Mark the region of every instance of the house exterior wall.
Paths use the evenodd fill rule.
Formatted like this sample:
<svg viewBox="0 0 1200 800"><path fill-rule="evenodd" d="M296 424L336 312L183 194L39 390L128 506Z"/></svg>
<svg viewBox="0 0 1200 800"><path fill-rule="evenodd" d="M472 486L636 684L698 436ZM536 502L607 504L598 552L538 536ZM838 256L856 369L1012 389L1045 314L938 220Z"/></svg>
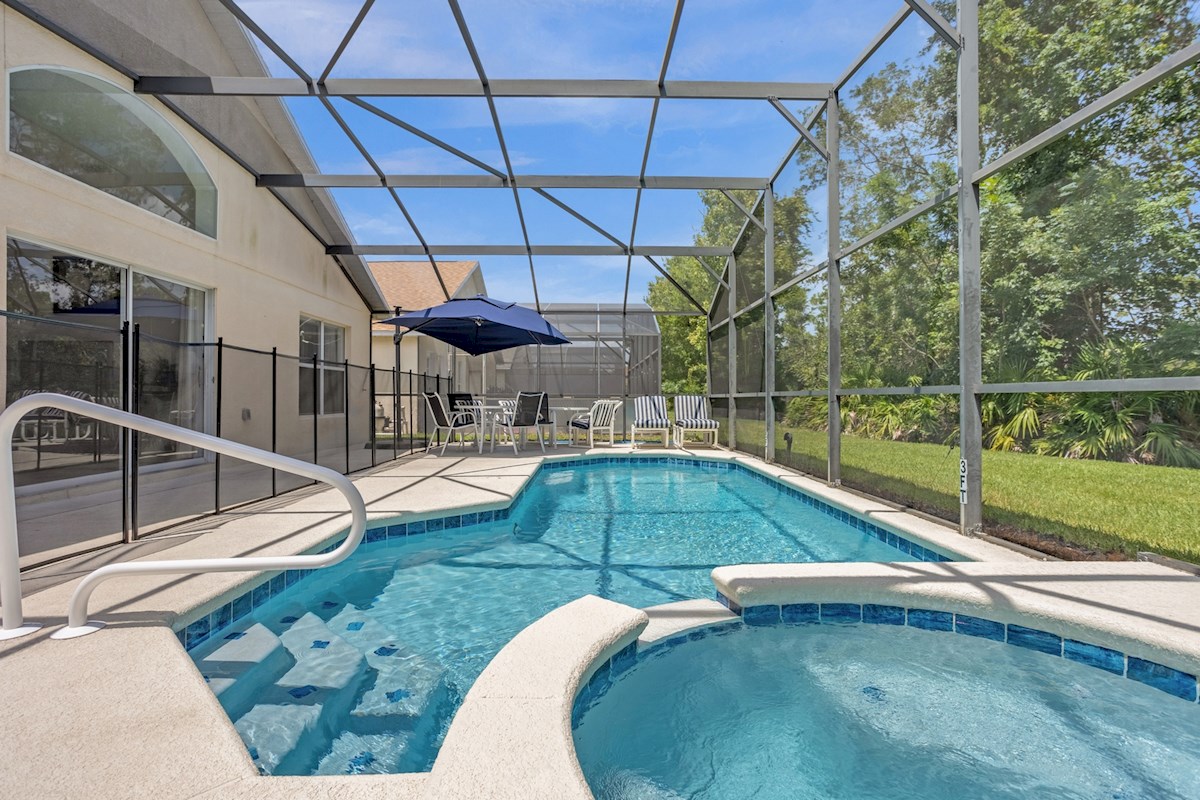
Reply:
<svg viewBox="0 0 1200 800"><path fill-rule="evenodd" d="M353 363L367 363L371 356L369 312L367 306L320 244L267 190L256 187L253 176L150 96L141 98L170 122L200 156L218 189L217 234L215 239L181 226L8 151L8 73L17 66L52 66L80 70L132 91L132 81L7 7L0 7L0 44L4 74L4 146L0 148L0 227L5 235L38 242L208 290L211 310L206 338L267 351L276 346L281 354L297 355L299 346L298 328L300 315L315 317L346 328L346 357ZM235 396L225 398L235 413L223 415L225 435L242 436L251 444L263 444L257 417L243 423ZM261 385L261 375L248 359L231 361L232 373L225 375L225 387ZM280 360L280 398L295 398L298 369ZM332 434L342 421L321 419ZM281 416L280 439L292 433L282 426L291 415ZM249 397L240 406L261 405L261 398ZM311 417L293 422L311 431ZM248 374L237 375L240 362Z"/></svg>

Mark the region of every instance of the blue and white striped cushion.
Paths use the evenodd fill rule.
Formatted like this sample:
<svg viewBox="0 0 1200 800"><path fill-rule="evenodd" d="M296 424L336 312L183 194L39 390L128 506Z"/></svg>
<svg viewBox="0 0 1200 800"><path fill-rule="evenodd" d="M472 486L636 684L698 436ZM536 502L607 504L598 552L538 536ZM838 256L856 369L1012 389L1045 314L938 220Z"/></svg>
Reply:
<svg viewBox="0 0 1200 800"><path fill-rule="evenodd" d="M714 430L719 428L719 422L711 419L695 418L687 419L676 419L676 426L688 429L697 430Z"/></svg>
<svg viewBox="0 0 1200 800"><path fill-rule="evenodd" d="M635 398L634 402L635 416L634 426L640 428L669 428L669 422L667 417L665 399L661 396L643 396Z"/></svg>

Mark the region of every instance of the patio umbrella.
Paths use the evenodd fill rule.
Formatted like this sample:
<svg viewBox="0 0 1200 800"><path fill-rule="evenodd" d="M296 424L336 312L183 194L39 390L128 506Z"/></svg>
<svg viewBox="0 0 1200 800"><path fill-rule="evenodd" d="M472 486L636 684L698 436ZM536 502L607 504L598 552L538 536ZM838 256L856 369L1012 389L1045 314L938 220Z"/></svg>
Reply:
<svg viewBox="0 0 1200 800"><path fill-rule="evenodd" d="M452 299L438 306L407 313L382 321L387 324L405 327L440 340L473 355L477 355L532 344L558 345L571 343L566 337L534 310L512 303L507 303L478 295L473 298Z"/></svg>

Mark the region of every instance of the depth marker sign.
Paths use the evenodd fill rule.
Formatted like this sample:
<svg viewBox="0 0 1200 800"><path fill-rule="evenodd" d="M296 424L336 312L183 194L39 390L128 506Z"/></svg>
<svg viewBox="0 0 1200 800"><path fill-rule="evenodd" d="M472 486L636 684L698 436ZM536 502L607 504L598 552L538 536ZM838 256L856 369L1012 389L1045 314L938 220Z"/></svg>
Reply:
<svg viewBox="0 0 1200 800"><path fill-rule="evenodd" d="M960 505L967 505L967 478L968 472L967 461L964 459L960 459L959 469L960 475L960 484L959 488L960 494Z"/></svg>

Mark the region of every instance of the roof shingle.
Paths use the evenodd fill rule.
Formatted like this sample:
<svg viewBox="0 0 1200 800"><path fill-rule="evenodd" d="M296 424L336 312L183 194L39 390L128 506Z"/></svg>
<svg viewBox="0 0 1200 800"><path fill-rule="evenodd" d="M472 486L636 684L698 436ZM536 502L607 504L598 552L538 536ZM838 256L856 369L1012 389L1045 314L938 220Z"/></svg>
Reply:
<svg viewBox="0 0 1200 800"><path fill-rule="evenodd" d="M429 260L419 261L373 261L368 264L389 306L406 310L416 310L438 305L446 300ZM457 297L471 274L479 265L477 261L436 261L438 269L452 298ZM393 326L374 323L373 330L393 332Z"/></svg>

